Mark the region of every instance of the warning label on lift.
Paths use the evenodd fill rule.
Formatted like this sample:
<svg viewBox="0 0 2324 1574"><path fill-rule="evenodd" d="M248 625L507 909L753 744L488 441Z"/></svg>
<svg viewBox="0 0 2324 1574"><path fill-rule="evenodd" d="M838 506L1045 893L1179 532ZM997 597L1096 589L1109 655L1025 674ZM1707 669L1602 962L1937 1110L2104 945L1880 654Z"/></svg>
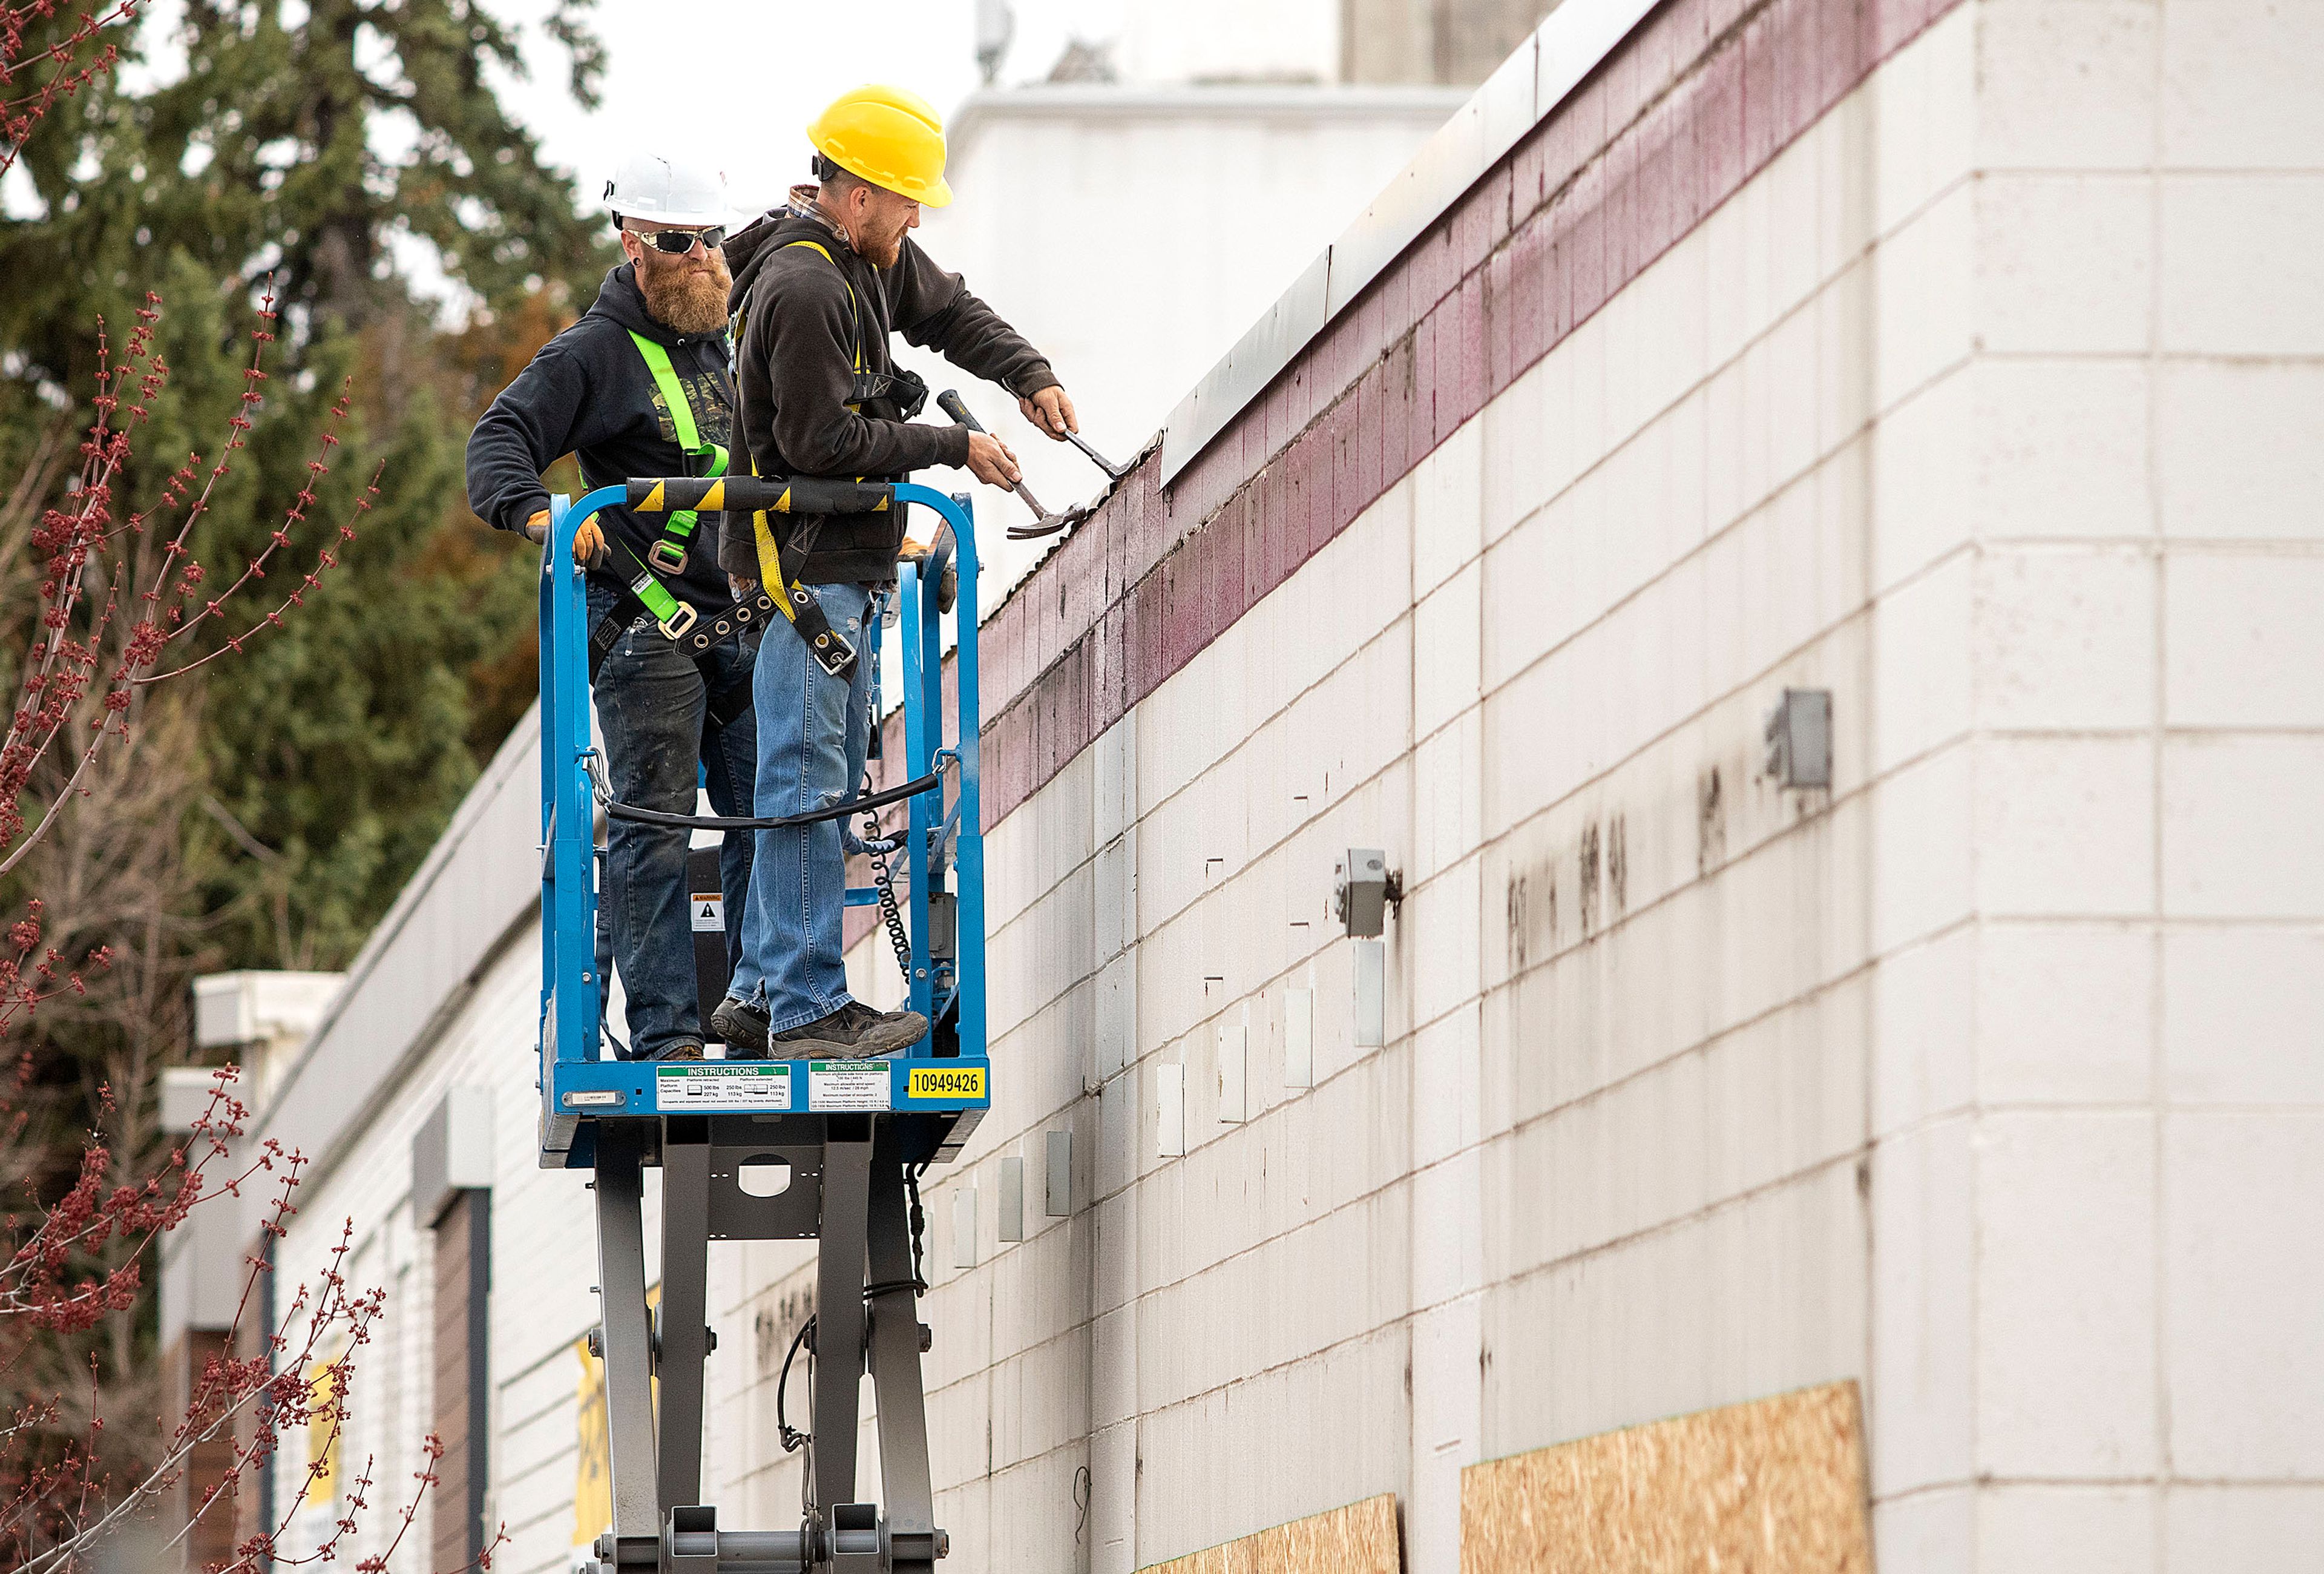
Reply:
<svg viewBox="0 0 2324 1574"><path fill-rule="evenodd" d="M724 932L723 893L692 893L690 899L692 928L695 931Z"/></svg>
<svg viewBox="0 0 2324 1574"><path fill-rule="evenodd" d="M888 1061L875 1060L854 1061L808 1061L809 1110L814 1111L881 1111L890 1108L890 1069Z"/></svg>
<svg viewBox="0 0 2324 1574"><path fill-rule="evenodd" d="M699 1064L666 1066L656 1069L658 1105L664 1111L685 1109L716 1109L788 1110L791 1108L791 1080L788 1066L727 1062L706 1062Z"/></svg>
<svg viewBox="0 0 2324 1574"><path fill-rule="evenodd" d="M911 1099L952 1099L982 1098L985 1092L983 1067L968 1068L913 1068L908 1073L908 1097Z"/></svg>

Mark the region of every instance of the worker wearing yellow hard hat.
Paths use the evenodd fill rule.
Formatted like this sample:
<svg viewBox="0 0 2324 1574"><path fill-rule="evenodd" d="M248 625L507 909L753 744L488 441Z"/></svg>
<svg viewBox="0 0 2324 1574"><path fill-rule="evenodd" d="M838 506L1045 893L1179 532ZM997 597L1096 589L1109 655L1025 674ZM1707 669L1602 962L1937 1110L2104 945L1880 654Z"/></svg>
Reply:
<svg viewBox="0 0 2324 1574"><path fill-rule="evenodd" d="M809 141L820 154L863 180L930 207L945 207L953 199L945 177L946 148L940 119L928 102L901 88L869 84L843 95L827 106L807 129Z"/></svg>
<svg viewBox="0 0 2324 1574"><path fill-rule="evenodd" d="M923 207L950 204L942 119L922 97L877 84L843 93L807 126L815 180L725 242L737 347L734 469L770 476L902 480L927 467L963 467L991 485L1014 486L1019 471L1005 442L966 423L918 423L927 384L893 363L890 341L899 333L1016 395L1026 419L1059 441L1079 430L1074 410L1047 360L956 275L939 267L912 238ZM872 650L884 595L896 580L903 510L850 515L727 515L718 560L742 590L764 582L793 623L767 630L753 678L758 719L757 813L770 818L844 800L863 781L870 721ZM842 1058L899 1053L929 1031L917 1013L872 1011L849 994L842 949L845 834L826 819L800 829L759 831L738 966L712 1025L732 1057Z"/></svg>

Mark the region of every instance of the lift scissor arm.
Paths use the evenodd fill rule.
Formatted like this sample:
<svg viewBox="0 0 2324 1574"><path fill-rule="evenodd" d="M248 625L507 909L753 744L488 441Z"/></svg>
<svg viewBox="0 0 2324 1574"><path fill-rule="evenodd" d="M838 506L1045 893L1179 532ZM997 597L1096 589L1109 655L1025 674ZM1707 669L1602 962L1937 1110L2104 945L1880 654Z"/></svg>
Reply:
<svg viewBox="0 0 2324 1574"><path fill-rule="evenodd" d="M926 1574L946 1546L934 1521L919 1362L928 1332L917 1321L917 1173L954 1154L991 1099L985 1031L975 615L978 561L969 500L911 485L647 477L553 503L540 589L543 977L540 1042L540 1164L594 1171L613 1520L595 1549L599 1569L703 1574ZM932 781L907 801L910 1002L934 1024L928 1037L891 1060L652 1062L601 1058L603 980L596 976L596 840L584 579L571 555L576 526L596 510L617 503L648 514L675 508L816 514L924 506L941 522L930 551L899 566L907 782ZM837 1419L809 1443L811 1507L798 1527L763 1532L723 1532L700 1490L709 1241L818 1239L811 1414ZM865 1370L875 1382L885 1505L855 1502L855 1418ZM647 1305L642 1219L644 1169L663 1169L659 1325ZM956 711L948 732L943 705L944 585L954 571L958 588ZM744 1165L786 1164L788 1182L771 1198L741 1190ZM726 638L753 619L741 603L711 619L708 633Z"/></svg>

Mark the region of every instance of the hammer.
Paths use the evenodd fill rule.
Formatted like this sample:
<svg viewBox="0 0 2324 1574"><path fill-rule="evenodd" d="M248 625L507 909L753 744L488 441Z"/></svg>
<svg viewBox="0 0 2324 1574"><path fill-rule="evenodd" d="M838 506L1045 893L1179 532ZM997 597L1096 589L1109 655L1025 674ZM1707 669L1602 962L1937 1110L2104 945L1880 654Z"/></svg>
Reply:
<svg viewBox="0 0 2324 1574"><path fill-rule="evenodd" d="M1019 496L1037 515L1032 524L1011 527L1006 532L1010 539L1020 540L1039 538L1063 530L1087 515L1087 509L1072 510L1063 514L1053 514L1045 510L1021 480L1007 489ZM946 390L938 395L938 406L955 421L978 433L985 431L954 390Z"/></svg>

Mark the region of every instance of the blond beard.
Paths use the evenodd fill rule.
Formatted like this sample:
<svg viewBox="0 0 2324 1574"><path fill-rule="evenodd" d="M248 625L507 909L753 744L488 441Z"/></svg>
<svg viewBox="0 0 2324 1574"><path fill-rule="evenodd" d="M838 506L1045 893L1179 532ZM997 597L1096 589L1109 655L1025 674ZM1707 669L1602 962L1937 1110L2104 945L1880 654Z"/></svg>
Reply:
<svg viewBox="0 0 2324 1574"><path fill-rule="evenodd" d="M713 251L707 271L699 271L685 261L661 264L649 256L638 268L638 282L651 317L683 335L706 335L723 329L727 321L726 305L732 280L721 253Z"/></svg>
<svg viewBox="0 0 2324 1574"><path fill-rule="evenodd" d="M844 240L874 268L884 269L895 266L900 258L900 247L908 227L900 223L883 239L868 234L858 235L831 208L818 200L816 204L825 218Z"/></svg>

